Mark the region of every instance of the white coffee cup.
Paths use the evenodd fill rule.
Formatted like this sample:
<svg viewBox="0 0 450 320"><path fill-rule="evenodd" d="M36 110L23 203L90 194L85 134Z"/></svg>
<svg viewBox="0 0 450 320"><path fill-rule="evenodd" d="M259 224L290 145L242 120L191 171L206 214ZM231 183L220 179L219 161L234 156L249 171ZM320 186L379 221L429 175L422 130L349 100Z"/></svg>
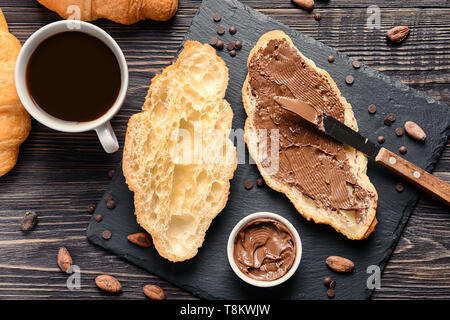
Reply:
<svg viewBox="0 0 450 320"><path fill-rule="evenodd" d="M25 43L16 61L15 78L16 89L19 97L23 105L32 117L44 125L58 131L67 132L83 132L91 130L95 130L104 149L108 153L113 153L119 149L118 141L109 121L113 118L120 109L125 99L128 87L129 76L126 60L119 46L111 36L99 27L87 22L71 20L61 20L47 25L36 31ZM119 64L121 75L121 87L117 98L115 102L107 112L100 117L92 121L82 122L68 121L59 119L49 114L39 107L33 100L27 88L26 79L26 73L29 60L31 56L40 43L46 39L56 34L68 31L76 31L88 34L102 41L114 54Z"/></svg>

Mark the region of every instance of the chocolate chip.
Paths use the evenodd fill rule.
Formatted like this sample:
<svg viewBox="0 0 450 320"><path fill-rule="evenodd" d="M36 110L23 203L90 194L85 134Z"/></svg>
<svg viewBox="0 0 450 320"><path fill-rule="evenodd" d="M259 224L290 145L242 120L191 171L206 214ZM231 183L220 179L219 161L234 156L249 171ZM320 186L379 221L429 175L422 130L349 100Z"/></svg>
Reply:
<svg viewBox="0 0 450 320"><path fill-rule="evenodd" d="M403 135L404 132L402 128L398 127L399 128L396 128L395 132L398 137L399 135L399 137Z"/></svg>
<svg viewBox="0 0 450 320"><path fill-rule="evenodd" d="M405 155L407 152L407 148L405 146L401 146L399 149L399 153L403 155Z"/></svg>
<svg viewBox="0 0 450 320"><path fill-rule="evenodd" d="M225 32L225 28L223 26L219 26L217 29L217 33L220 35L223 35Z"/></svg>
<svg viewBox="0 0 450 320"><path fill-rule="evenodd" d="M95 204L89 204L88 207L88 213L92 213L91 214L95 212L96 207Z"/></svg>
<svg viewBox="0 0 450 320"><path fill-rule="evenodd" d="M211 46L214 46L212 47L216 46L216 45L218 41L219 40L215 37L213 37L209 40L211 41L209 42Z"/></svg>
<svg viewBox="0 0 450 320"><path fill-rule="evenodd" d="M108 172L108 176L110 179L114 177L113 176L115 175L115 170L114 169L110 169Z"/></svg>
<svg viewBox="0 0 450 320"><path fill-rule="evenodd" d="M262 178L258 178L256 181L256 185L259 187L265 186L264 185L264 180Z"/></svg>
<svg viewBox="0 0 450 320"><path fill-rule="evenodd" d="M379 144L383 144L385 141L385 137L383 136L379 136L377 137L377 141Z"/></svg>
<svg viewBox="0 0 450 320"><path fill-rule="evenodd" d="M249 190L253 188L253 182L250 180L246 180L244 185L245 189Z"/></svg>
<svg viewBox="0 0 450 320"><path fill-rule="evenodd" d="M234 45L235 44L231 42L227 44L227 50L230 51L235 49Z"/></svg>
<svg viewBox="0 0 450 320"><path fill-rule="evenodd" d="M404 191L404 187L401 183L397 183L399 184L396 184L396 191L400 193Z"/></svg>
<svg viewBox="0 0 450 320"><path fill-rule="evenodd" d="M240 50L242 47L242 42L238 40L236 41L235 42L234 46L236 50Z"/></svg>
<svg viewBox="0 0 450 320"><path fill-rule="evenodd" d="M333 63L335 61L335 57L331 55L329 56L328 57L328 61L329 63Z"/></svg>
<svg viewBox="0 0 450 320"><path fill-rule="evenodd" d="M393 113L389 113L391 114L388 114L384 121L384 123L386 126L390 126L394 121L395 123L396 118L394 114Z"/></svg>
<svg viewBox="0 0 450 320"><path fill-rule="evenodd" d="M352 85L354 82L354 77L350 75L348 75L345 80L348 85Z"/></svg>
<svg viewBox="0 0 450 320"><path fill-rule="evenodd" d="M353 61L352 65L355 69L359 69L361 65L360 62L356 61Z"/></svg>
<svg viewBox="0 0 450 320"><path fill-rule="evenodd" d="M327 292L327 296L330 298L334 298L335 294L335 290L331 289L330 288Z"/></svg>
<svg viewBox="0 0 450 320"><path fill-rule="evenodd" d="M38 221L38 216L36 212L32 211L27 211L24 216L21 223L21 230L26 232L27 231L31 231L36 225Z"/></svg>
<svg viewBox="0 0 450 320"><path fill-rule="evenodd" d="M377 108L376 105L372 104L368 106L368 111L371 115L372 114L376 113Z"/></svg>
<svg viewBox="0 0 450 320"><path fill-rule="evenodd" d="M105 200L108 201L113 199L112 195L108 194L105 196Z"/></svg>
<svg viewBox="0 0 450 320"><path fill-rule="evenodd" d="M114 209L115 207L115 201L111 199L112 200L108 200L106 204L107 208L110 209Z"/></svg>
<svg viewBox="0 0 450 320"><path fill-rule="evenodd" d="M335 289L336 285L336 281L334 280L332 280L329 285L329 288L333 290Z"/></svg>
<svg viewBox="0 0 450 320"><path fill-rule="evenodd" d="M219 13L215 13L213 16L213 20L216 22L220 22L221 20L221 15Z"/></svg>
<svg viewBox="0 0 450 320"><path fill-rule="evenodd" d="M314 13L314 18L316 21L320 21L322 18L320 13L316 13L315 15Z"/></svg>
<svg viewBox="0 0 450 320"><path fill-rule="evenodd" d="M234 49L229 52L229 53L231 57L235 57L236 55L236 49L235 51Z"/></svg>
<svg viewBox="0 0 450 320"><path fill-rule="evenodd" d="M323 280L324 285L328 287L329 287L331 282L332 282L332 279L329 277L325 277Z"/></svg>
<svg viewBox="0 0 450 320"><path fill-rule="evenodd" d="M102 238L106 240L107 240L111 239L112 235L111 231L107 230L104 230L102 233Z"/></svg>
<svg viewBox="0 0 450 320"><path fill-rule="evenodd" d="M237 30L238 29L234 26L231 26L229 29L229 33L232 35L236 34Z"/></svg>
<svg viewBox="0 0 450 320"><path fill-rule="evenodd" d="M101 222L103 219L103 218L102 214L97 214L95 215L95 219L97 222Z"/></svg>
<svg viewBox="0 0 450 320"><path fill-rule="evenodd" d="M216 45L216 49L218 50L222 50L224 47L224 42L220 40L218 40Z"/></svg>

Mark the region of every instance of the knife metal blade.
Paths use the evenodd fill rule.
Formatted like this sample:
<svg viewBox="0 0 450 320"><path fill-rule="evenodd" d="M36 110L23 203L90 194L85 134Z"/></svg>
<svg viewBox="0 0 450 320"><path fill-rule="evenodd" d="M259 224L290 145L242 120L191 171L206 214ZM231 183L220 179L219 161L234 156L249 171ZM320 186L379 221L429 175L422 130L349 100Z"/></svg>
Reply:
<svg viewBox="0 0 450 320"><path fill-rule="evenodd" d="M339 142L346 144L364 153L371 158L375 159L380 150L380 147L365 137L328 114L317 110L314 107L307 103L299 100L285 97L275 97L275 101L283 108L296 114L314 126Z"/></svg>

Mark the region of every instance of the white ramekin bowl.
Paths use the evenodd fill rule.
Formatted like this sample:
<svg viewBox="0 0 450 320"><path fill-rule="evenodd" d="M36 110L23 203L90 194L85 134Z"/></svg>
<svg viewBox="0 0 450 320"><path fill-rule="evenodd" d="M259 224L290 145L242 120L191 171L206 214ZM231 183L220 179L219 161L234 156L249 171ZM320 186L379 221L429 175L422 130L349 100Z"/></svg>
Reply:
<svg viewBox="0 0 450 320"><path fill-rule="evenodd" d="M238 277L249 284L259 287L271 287L279 285L287 280L295 273L299 266L302 254L302 245L300 237L296 229L288 220L277 214L269 212L257 212L247 216L238 222L230 233L227 245L227 254L229 263L232 269ZM237 234L246 224L253 220L261 218L269 218L280 221L283 224L288 228L294 238L296 245L296 257L290 270L282 277L272 281L266 281L253 279L243 273L238 267L234 259L234 241Z"/></svg>

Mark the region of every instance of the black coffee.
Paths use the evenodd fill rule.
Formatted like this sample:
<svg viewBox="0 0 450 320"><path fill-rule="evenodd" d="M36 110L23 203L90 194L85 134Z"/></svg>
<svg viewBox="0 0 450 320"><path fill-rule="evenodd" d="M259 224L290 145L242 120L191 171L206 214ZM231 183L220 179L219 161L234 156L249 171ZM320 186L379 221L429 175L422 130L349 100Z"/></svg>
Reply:
<svg viewBox="0 0 450 320"><path fill-rule="evenodd" d="M110 109L117 99L121 85L121 74L119 64L114 54L101 40L81 32L63 32L52 36L40 43L31 56L26 71L26 81L29 93L39 107L51 115L62 120L84 122L94 120L100 117Z"/></svg>

